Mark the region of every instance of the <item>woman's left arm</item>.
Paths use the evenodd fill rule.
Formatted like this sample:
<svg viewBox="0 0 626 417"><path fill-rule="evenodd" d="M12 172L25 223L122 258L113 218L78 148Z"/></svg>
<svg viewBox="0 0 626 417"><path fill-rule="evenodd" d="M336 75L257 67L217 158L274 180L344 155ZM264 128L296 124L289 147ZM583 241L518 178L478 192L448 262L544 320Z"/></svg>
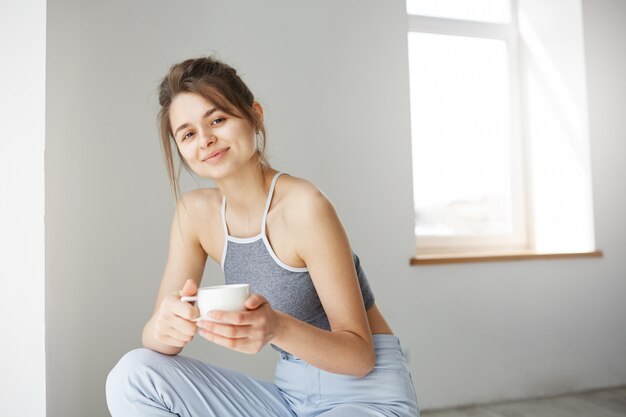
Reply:
<svg viewBox="0 0 626 417"><path fill-rule="evenodd" d="M263 297L256 294L249 299L246 306L250 311L237 313L217 312L214 318L231 324L226 325L207 322L200 323L200 335L211 341L235 350L250 353L258 352L264 345L270 342L288 352L325 371L361 377L367 375L376 364L371 333L357 276L352 253L346 232L331 202L316 187L306 189L292 200L285 220L295 237L294 243L298 254L306 264L321 302L329 320L331 331L323 330L281 312L273 310Z"/></svg>

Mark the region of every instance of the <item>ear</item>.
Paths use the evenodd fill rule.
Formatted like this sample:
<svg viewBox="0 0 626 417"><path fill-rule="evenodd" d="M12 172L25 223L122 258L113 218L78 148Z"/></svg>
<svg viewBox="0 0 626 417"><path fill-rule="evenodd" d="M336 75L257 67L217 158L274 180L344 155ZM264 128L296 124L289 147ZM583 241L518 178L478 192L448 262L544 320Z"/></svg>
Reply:
<svg viewBox="0 0 626 417"><path fill-rule="evenodd" d="M264 114L264 110L262 106L258 101L254 101L252 105L252 109L254 113L255 113L259 120L263 120Z"/></svg>

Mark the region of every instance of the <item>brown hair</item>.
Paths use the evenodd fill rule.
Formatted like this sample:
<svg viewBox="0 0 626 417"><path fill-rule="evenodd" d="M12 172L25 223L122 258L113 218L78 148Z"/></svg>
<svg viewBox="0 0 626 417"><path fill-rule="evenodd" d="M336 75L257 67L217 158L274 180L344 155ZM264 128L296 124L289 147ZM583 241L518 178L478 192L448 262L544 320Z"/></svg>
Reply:
<svg viewBox="0 0 626 417"><path fill-rule="evenodd" d="M169 115L170 106L174 98L182 92L196 93L212 103L219 109L232 116L242 118L250 122L262 139L261 149L256 148L259 161L263 168L269 167L266 154L266 130L262 119L258 118L252 108L254 96L246 85L237 74L235 69L212 56L185 60L172 66L162 81L159 88L159 101L161 108L158 114L158 119L161 142L165 155L169 180L176 202L180 196L179 181L181 166L176 173L172 151L172 144L176 149L181 163L190 174L194 175L178 149L172 131Z"/></svg>

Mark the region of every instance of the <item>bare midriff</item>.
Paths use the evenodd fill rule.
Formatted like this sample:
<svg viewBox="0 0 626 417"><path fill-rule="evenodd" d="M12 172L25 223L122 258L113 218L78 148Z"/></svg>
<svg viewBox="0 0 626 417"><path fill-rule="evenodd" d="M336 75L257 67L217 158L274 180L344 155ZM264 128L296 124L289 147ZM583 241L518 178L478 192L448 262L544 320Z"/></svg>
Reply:
<svg viewBox="0 0 626 417"><path fill-rule="evenodd" d="M373 334L393 334L393 332L388 324L385 320L380 311L374 303L367 311L367 315L372 335Z"/></svg>

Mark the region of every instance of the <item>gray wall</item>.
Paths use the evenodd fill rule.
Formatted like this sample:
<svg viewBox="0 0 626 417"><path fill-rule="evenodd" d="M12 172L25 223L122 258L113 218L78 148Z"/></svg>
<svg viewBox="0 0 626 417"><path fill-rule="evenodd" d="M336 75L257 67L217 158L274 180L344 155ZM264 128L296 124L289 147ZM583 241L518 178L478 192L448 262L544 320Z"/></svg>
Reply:
<svg viewBox="0 0 626 417"><path fill-rule="evenodd" d="M347 229L354 249L361 257L380 306L410 354L410 365L423 409L552 394L626 383L625 280L624 225L624 168L625 32L626 5L618 0L584 1L597 242L605 258L412 267L407 264L414 251L405 10L402 0L215 2L124 1L50 0L48 4L46 167L46 270L47 416L105 416L104 381L109 370L123 353L140 345L141 328L149 316L166 259L169 228L173 210L155 127L156 86L169 65L182 59L215 51L238 69L267 110L271 160L277 169L312 180L332 199ZM232 353L197 338L184 353L271 380L275 355L268 348L257 357ZM218 265L208 265L205 284L222 281ZM186 178L186 189L196 185Z"/></svg>

